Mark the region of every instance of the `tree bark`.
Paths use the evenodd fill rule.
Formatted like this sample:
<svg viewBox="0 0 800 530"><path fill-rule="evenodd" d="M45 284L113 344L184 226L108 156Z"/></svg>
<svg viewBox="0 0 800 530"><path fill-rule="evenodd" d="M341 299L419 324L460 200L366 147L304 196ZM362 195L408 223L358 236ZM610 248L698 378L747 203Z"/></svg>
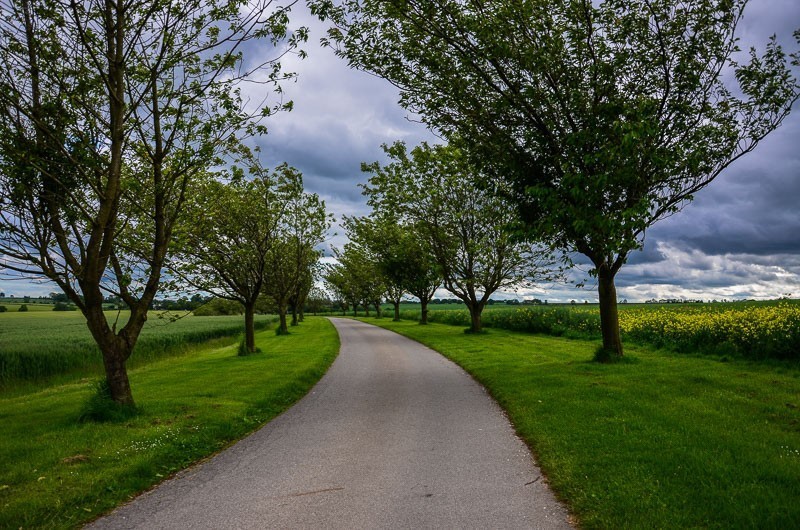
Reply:
<svg viewBox="0 0 800 530"><path fill-rule="evenodd" d="M374 305L376 312L376 318L380 319L381 317L382 319L382 313L381 309L380 302L376 302Z"/></svg>
<svg viewBox="0 0 800 530"><path fill-rule="evenodd" d="M255 302L244 303L245 313L245 346L248 353L253 353L257 350L255 349L254 328L254 324Z"/></svg>
<svg viewBox="0 0 800 530"><path fill-rule="evenodd" d="M428 308L427 310L428 303L427 301L422 298L420 300L421 307L420 324L423 325L428 325Z"/></svg>
<svg viewBox="0 0 800 530"><path fill-rule="evenodd" d="M396 321L400 321L400 303L398 302L393 302L394 310L394 316L393 320Z"/></svg>
<svg viewBox="0 0 800 530"><path fill-rule="evenodd" d="M297 326L299 322L298 317L297 304L292 305L291 314L292 312L291 326Z"/></svg>
<svg viewBox="0 0 800 530"><path fill-rule="evenodd" d="M469 305L468 307L470 315L471 324L468 332L475 333L480 333L482 330L482 318L481 316L483 307L479 304L474 305Z"/></svg>
<svg viewBox="0 0 800 530"><path fill-rule="evenodd" d="M135 406L126 367L126 361L130 357L136 340L128 340L116 334L114 330L110 328L102 309L102 304L97 302L98 296L88 296L88 301L92 305L85 308L84 315L86 319L87 326L101 351L107 383L112 400L122 405ZM128 325L130 331L136 338L144 321L142 316L132 312Z"/></svg>
<svg viewBox="0 0 800 530"><path fill-rule="evenodd" d="M616 288L614 282L615 273L601 267L598 271L598 288L601 328L603 343L603 349L606 355L611 357L602 360L611 361L613 356L618 358L623 356L623 348L620 334L618 314Z"/></svg>
<svg viewBox="0 0 800 530"><path fill-rule="evenodd" d="M286 306L279 306L278 310L279 312L279 327L276 333L280 335L285 335L289 333L287 323L287 310Z"/></svg>
<svg viewBox="0 0 800 530"><path fill-rule="evenodd" d="M103 359L107 384L113 401L120 404L133 407L135 404L133 399L129 380L126 368L126 360L131 354L127 352L115 350L114 346L108 345L103 346Z"/></svg>

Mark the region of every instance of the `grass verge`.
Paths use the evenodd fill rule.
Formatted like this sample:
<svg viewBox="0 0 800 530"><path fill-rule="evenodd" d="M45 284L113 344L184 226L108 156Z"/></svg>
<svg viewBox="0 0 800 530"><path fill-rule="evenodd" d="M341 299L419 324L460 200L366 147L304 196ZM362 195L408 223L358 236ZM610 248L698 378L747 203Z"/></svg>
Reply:
<svg viewBox="0 0 800 530"><path fill-rule="evenodd" d="M521 437L530 445L556 494L567 503L583 528L800 528L800 402L800 372L792 368L738 361L725 363L700 357L688 357L640 347L629 347L624 362L608 365L591 362L596 342L524 334L494 329L478 335L464 335L462 327L437 324L420 326L414 322L362 319L420 341L458 363L484 385L507 412Z"/></svg>
<svg viewBox="0 0 800 530"><path fill-rule="evenodd" d="M109 510L193 462L219 450L275 417L307 392L325 372L338 352L338 337L332 325L323 318L309 318L287 336L276 337L271 330L256 335L256 343L263 353L243 357L236 355L236 345L213 349L199 349L195 354L158 361L130 372L134 396L142 414L123 422L104 424L78 422L82 405L96 389L89 383L57 386L29 394L0 399L0 424L3 430L0 447L0 528L73 528Z"/></svg>

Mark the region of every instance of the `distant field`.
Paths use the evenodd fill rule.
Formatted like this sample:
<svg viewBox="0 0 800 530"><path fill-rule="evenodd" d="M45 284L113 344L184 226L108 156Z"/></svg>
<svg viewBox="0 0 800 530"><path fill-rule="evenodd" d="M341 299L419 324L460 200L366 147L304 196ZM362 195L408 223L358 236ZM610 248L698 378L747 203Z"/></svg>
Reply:
<svg viewBox="0 0 800 530"><path fill-rule="evenodd" d="M800 300L778 300L780 301L691 304L620 304L620 327L624 340L665 348L684 353L695 353L763 359L767 358L800 361ZM599 306L591 304L508 305L495 304L486 308L483 314L484 325L488 327L593 340L600 338ZM461 304L430 305L429 321L468 327L470 321L467 309ZM404 304L400 318L411 320L418 319L420 311L419 304Z"/></svg>
<svg viewBox="0 0 800 530"><path fill-rule="evenodd" d="M102 373L102 360L98 349L90 335L83 316L77 311L60 312L31 311L27 312L8 311L0 314L0 388L5 388L14 383L29 381L37 381L67 374L77 376L94 376ZM151 312L129 364L134 367L164 356L177 354L185 350L188 345L217 338L233 336L243 332L243 316L229 316L199 317L190 315L173 322L163 318L162 312ZM127 320L129 312L106 311L110 323L118 320L120 326ZM274 319L268 316L256 316L256 325L262 330Z"/></svg>

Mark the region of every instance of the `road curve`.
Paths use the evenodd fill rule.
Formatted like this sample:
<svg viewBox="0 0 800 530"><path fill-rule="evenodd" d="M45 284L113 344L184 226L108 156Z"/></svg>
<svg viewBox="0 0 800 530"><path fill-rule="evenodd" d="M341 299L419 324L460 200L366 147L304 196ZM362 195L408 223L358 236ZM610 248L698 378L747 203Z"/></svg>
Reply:
<svg viewBox="0 0 800 530"><path fill-rule="evenodd" d="M570 528L566 513L547 488L526 446L517 438L500 408L464 371L434 351L394 333L364 323L343 319L331 319L340 334L341 352L329 371L305 398L263 428L203 464L187 470L94 523L91 528L103 529L348 528Z"/></svg>

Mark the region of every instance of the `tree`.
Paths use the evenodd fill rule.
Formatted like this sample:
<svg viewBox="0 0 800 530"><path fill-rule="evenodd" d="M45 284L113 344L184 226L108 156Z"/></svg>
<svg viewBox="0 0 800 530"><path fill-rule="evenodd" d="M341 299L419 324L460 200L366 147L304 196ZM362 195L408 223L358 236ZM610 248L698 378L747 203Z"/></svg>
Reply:
<svg viewBox="0 0 800 530"><path fill-rule="evenodd" d="M291 194L278 227L278 235L267 257L266 276L263 291L274 299L279 313L279 326L276 332L281 335L289 333L286 318L288 308L293 296L296 296L299 287L306 282L313 286L313 271L321 255L316 247L323 242L333 218L326 211L324 202L315 194L307 193L303 190L302 180L298 180ZM311 281L307 282L310 275Z"/></svg>
<svg viewBox="0 0 800 530"><path fill-rule="evenodd" d="M351 276L345 269L344 265L340 262L335 264L329 264L324 268L323 279L337 301L344 316L349 306L353 308L353 316L357 316L357 308L359 301L359 295L357 287Z"/></svg>
<svg viewBox="0 0 800 530"><path fill-rule="evenodd" d="M334 249L338 264L331 267L327 276L328 282L342 293L343 297L352 305L356 317L358 304L365 308L365 316L369 316L369 306L374 305L378 317L380 317L380 304L386 289L386 283L375 261L368 248L355 241L348 241L342 250Z"/></svg>
<svg viewBox="0 0 800 530"><path fill-rule="evenodd" d="M402 222L395 214L394 210L374 210L369 217L353 217L345 219L349 239L363 247L377 267L384 280L387 297L394 307L394 319L399 321L399 308L403 295L407 292L420 299L421 309L420 324L427 324L427 305L442 281L432 251L418 229L412 224Z"/></svg>
<svg viewBox="0 0 800 530"><path fill-rule="evenodd" d="M787 63L799 64L797 52L787 58L773 36L762 55L752 49L742 63L735 34L748 0L709 0L686 2L673 0L535 1L344 1L337 7L327 0L312 2L316 12L335 21L328 40L350 64L387 79L400 88L402 105L419 113L425 122L449 139L465 144L476 165L493 177L509 183L508 195L520 211L528 233L551 240L555 247L587 256L598 282L604 353L610 357L623 355L619 331L614 278L632 250L641 248L647 227L676 212L736 160L752 150L787 116L800 91Z"/></svg>
<svg viewBox="0 0 800 530"><path fill-rule="evenodd" d="M251 161L249 170L251 178L247 179L240 170L235 171L235 176L228 184L212 179L194 193L195 200L186 216L192 221L186 224L185 232L179 235L180 246L172 265L189 284L220 298L240 302L244 308L245 322L245 346L243 352L252 353L256 352L255 341L254 316L258 299L266 282L268 258L275 240L278 236L278 226L288 204L302 187L302 177L295 169L283 164L270 174L255 161Z"/></svg>
<svg viewBox="0 0 800 530"><path fill-rule="evenodd" d="M290 106L281 102L270 108L244 101L240 95L241 83L254 78L276 87L281 78L279 57L253 62L244 60L243 45L262 38L274 45L278 55L291 52L306 36L304 29L287 37L288 7L278 7L267 1L217 0L198 2L91 0L7 0L0 4L0 250L5 268L27 277L44 278L56 283L83 314L101 352L111 398L121 405L134 407L126 366L160 285L168 248L183 211L188 186L210 167L222 164L225 153L238 147L239 137L264 132L260 118ZM103 312L104 292L118 295L131 311L127 322L108 322Z"/></svg>
<svg viewBox="0 0 800 530"><path fill-rule="evenodd" d="M498 290L514 288L529 282L552 279L553 258L547 249L515 239L508 229L517 221L513 206L500 196L480 187L481 177L459 148L448 146L422 144L408 153L405 144L399 142L383 148L392 162L384 167L377 163L363 165L362 170L373 174L363 189L369 204L376 211L394 210L398 216L417 228L431 250L446 289L466 304L471 316L470 331L477 333L482 330L481 314L492 294Z"/></svg>

